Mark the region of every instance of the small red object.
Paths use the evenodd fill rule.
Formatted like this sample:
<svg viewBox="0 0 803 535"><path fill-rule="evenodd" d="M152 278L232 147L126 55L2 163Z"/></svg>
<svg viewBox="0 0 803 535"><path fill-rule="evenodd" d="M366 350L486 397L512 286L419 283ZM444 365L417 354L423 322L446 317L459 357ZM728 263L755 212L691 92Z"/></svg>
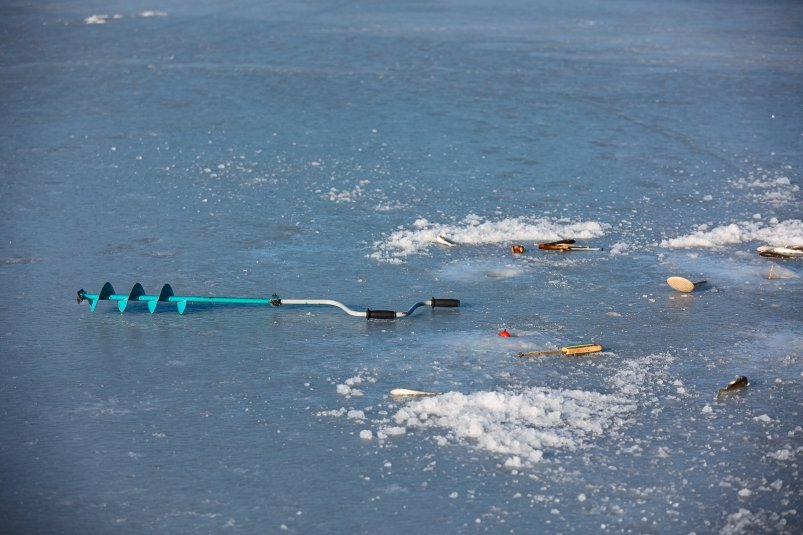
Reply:
<svg viewBox="0 0 803 535"><path fill-rule="evenodd" d="M505 329L503 328L498 334L498 336L503 337L509 338L511 336L509 332Z"/></svg>

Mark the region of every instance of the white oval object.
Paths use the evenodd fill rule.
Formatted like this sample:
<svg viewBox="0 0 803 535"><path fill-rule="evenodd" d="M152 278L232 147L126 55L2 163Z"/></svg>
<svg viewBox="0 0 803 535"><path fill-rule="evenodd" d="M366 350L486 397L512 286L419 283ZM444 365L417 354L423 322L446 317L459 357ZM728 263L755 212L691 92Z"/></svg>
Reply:
<svg viewBox="0 0 803 535"><path fill-rule="evenodd" d="M693 282L689 280L682 277L674 276L673 277L669 277L666 281L668 285L672 288L677 291L686 293L691 292L695 289L695 287L706 282L706 281Z"/></svg>

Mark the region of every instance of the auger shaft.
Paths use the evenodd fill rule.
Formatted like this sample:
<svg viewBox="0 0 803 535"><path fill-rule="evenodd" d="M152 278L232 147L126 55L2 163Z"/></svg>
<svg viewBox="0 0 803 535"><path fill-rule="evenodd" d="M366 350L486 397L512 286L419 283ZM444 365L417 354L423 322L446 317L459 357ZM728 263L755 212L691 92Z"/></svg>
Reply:
<svg viewBox="0 0 803 535"><path fill-rule="evenodd" d="M160 302L175 303L180 314L184 312L188 303L220 304L269 305L276 307L283 305L326 305L338 307L352 317L364 317L368 319L391 319L407 317L421 306L442 307L460 307L460 301L456 299L433 299L418 302L406 311L376 310L367 309L363 312L351 309L339 301L324 299L281 299L275 293L267 298L237 297L183 296L175 295L170 284L165 284L158 295L147 294L140 283L135 284L129 294L119 294L115 292L111 284L107 281L98 294L89 294L82 289L77 292L79 303L85 300L89 300L90 310L94 311L97 304L100 300L116 301L118 309L122 314L130 301L146 302L150 313L153 313Z"/></svg>

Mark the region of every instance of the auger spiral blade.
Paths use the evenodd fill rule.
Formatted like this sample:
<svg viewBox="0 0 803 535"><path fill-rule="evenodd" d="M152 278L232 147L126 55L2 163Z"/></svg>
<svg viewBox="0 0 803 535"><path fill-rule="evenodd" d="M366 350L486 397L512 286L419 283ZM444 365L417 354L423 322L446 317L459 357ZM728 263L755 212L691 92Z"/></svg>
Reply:
<svg viewBox="0 0 803 535"><path fill-rule="evenodd" d="M174 296L174 293L170 284L164 284L156 300L149 300L147 303L150 313L154 313L159 302L164 302L169 301L169 298ZM180 307L179 313L183 313L183 307Z"/></svg>
<svg viewBox="0 0 803 535"><path fill-rule="evenodd" d="M115 301L119 312L123 313L131 301L146 302L150 313L154 313L160 302L175 303L179 314L183 314L188 303L223 304L246 304L269 305L273 307L279 307L283 305L327 305L337 307L353 317L363 317L369 319L393 319L409 317L418 307L425 306L451 308L460 307L460 301L456 299L448 299L434 298L416 303L406 311L402 311L367 309L363 311L353 310L340 302L328 299L281 299L275 294L265 298L235 297L181 296L176 296L170 284L164 284L158 295L147 294L141 283L136 283L128 294L117 294L109 282L106 282L98 294L91 294L82 289L77 292L77 298L78 304L88 299L91 311L95 310L98 302L104 300Z"/></svg>
<svg viewBox="0 0 803 535"><path fill-rule="evenodd" d="M117 305L120 313L123 313L129 301L132 300L136 301L142 296L147 295L141 283L136 283L131 290L128 297L126 299L118 300Z"/></svg>

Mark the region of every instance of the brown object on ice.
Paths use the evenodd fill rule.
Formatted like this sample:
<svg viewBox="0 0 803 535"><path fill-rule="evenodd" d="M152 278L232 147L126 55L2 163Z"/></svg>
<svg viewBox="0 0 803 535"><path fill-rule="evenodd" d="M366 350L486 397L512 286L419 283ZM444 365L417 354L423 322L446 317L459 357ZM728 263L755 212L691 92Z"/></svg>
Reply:
<svg viewBox="0 0 803 535"><path fill-rule="evenodd" d="M739 376L728 384L725 388L721 388L718 392L718 396L724 393L731 391L737 390L745 387L749 385L748 377L744 376Z"/></svg>
<svg viewBox="0 0 803 535"><path fill-rule="evenodd" d="M576 240L572 239L565 239L552 242L538 244L538 249L549 250L569 250L571 244L574 244Z"/></svg>

